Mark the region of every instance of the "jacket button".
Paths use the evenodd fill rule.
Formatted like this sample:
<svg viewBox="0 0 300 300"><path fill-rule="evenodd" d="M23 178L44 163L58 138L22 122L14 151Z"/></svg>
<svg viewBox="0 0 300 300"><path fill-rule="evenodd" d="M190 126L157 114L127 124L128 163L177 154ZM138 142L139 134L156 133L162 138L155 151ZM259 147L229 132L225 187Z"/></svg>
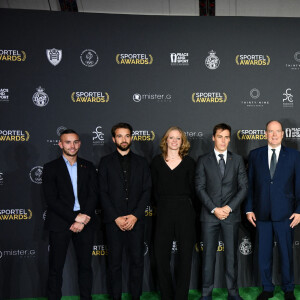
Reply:
<svg viewBox="0 0 300 300"><path fill-rule="evenodd" d="M271 181L271 184L273 184L273 181Z"/></svg>

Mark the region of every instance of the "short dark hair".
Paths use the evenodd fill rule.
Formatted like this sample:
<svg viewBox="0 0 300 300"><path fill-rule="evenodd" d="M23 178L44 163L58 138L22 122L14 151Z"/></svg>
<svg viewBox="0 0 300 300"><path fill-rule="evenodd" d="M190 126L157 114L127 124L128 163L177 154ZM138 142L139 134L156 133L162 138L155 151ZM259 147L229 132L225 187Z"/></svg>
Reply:
<svg viewBox="0 0 300 300"><path fill-rule="evenodd" d="M130 131L130 135L132 135L133 129L131 125L127 123L123 123L121 122L117 124L112 127L111 132L112 136L115 137L115 133L117 129L122 128L129 129Z"/></svg>
<svg viewBox="0 0 300 300"><path fill-rule="evenodd" d="M72 129L67 129L63 130L60 134L60 137L65 134L76 134L79 138L79 134L74 130Z"/></svg>
<svg viewBox="0 0 300 300"><path fill-rule="evenodd" d="M217 130L221 129L222 131L227 130L230 132L230 136L231 134L231 126L227 124L223 123L221 123L216 125L215 125L213 129L213 136L215 136L215 135L217 131Z"/></svg>
<svg viewBox="0 0 300 300"><path fill-rule="evenodd" d="M267 130L268 125L272 122L276 122L280 124L282 129L282 131L284 131L283 126L281 122L277 120L271 120L267 122L266 125L266 129L264 130L268 131Z"/></svg>

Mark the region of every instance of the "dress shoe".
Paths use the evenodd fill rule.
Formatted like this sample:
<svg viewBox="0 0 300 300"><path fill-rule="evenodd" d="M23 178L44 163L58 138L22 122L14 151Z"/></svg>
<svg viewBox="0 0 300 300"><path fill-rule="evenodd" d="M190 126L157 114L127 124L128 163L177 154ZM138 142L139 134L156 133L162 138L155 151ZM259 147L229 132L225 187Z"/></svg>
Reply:
<svg viewBox="0 0 300 300"><path fill-rule="evenodd" d="M233 296L228 295L228 300L244 300L239 296L241 295L237 295Z"/></svg>
<svg viewBox="0 0 300 300"><path fill-rule="evenodd" d="M263 291L257 298L257 300L265 300L269 299L273 297L273 292L269 291Z"/></svg>
<svg viewBox="0 0 300 300"><path fill-rule="evenodd" d="M285 291L284 298L286 300L296 300L295 296L294 295L294 291L287 291L286 293Z"/></svg>

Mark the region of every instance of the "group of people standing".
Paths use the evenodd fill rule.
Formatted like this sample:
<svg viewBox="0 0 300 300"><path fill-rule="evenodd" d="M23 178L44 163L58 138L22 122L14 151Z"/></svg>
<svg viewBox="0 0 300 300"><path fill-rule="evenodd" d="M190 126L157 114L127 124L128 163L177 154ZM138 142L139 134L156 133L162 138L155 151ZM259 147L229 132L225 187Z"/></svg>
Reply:
<svg viewBox="0 0 300 300"><path fill-rule="evenodd" d="M143 275L144 221L146 208L152 199L157 209L154 239L154 247L161 300L188 300L193 248L196 241L195 224L196 216L194 205L199 200L201 204L200 222L203 245L202 268L202 300L212 299L217 243L220 231L222 233L225 245L225 276L229 300L241 299L237 285L237 262L238 232L241 219L240 204L246 199L246 206L247 219L257 228L259 239L259 262L263 291L256 299L261 300L272 298L274 289L272 282L272 258L273 236L278 240L282 272L282 286L286 300L294 299L293 256L292 250L293 236L293 229L300 221L300 152L281 145L284 133L281 123L277 121L269 121L266 127L266 137L269 145L251 151L248 163L248 177L242 157L228 150L231 136L231 127L223 123L216 125L213 130L214 149L209 153L199 157L197 164L188 154L190 146L185 134L179 127L172 127L167 130L160 142L161 154L154 158L149 169L146 159L130 151L132 136L132 127L126 123L120 123L112 127L112 138L117 150L102 158L98 170L98 178L92 163L78 157L78 152L81 144L79 136L75 131L68 129L61 133L59 145L63 152L61 157L45 165L43 172L43 188L48 207L45 225L49 232L50 253L49 260L48 299L57 300L61 298L62 278L64 264L69 243L73 241L77 257L80 300L91 300L92 280L91 255L94 233L97 224L94 212L99 198L109 254L108 259L108 274L109 292L113 300L120 300L122 293L122 263L123 251L126 247L129 263L129 290L133 300L139 299L142 293ZM178 256L178 263L174 285L170 268L172 240L177 240Z"/></svg>

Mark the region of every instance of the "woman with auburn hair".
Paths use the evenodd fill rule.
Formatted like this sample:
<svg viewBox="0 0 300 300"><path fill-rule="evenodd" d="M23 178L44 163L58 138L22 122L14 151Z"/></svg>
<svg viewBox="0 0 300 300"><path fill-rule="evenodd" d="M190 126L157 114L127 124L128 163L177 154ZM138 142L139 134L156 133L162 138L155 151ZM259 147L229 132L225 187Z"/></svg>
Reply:
<svg viewBox="0 0 300 300"><path fill-rule="evenodd" d="M195 241L195 212L193 207L194 189L194 181L195 163L193 159L187 155L190 145L184 132L178 127L170 127L164 135L160 143L162 154L155 157L152 162L151 167L153 186L153 194L157 210L157 219L154 243L154 248L157 265L158 277L162 300L187 300L189 288L193 248ZM170 264L172 244L174 240L177 242L178 255L178 259L175 277L175 290L173 287L172 277L170 268Z"/></svg>

